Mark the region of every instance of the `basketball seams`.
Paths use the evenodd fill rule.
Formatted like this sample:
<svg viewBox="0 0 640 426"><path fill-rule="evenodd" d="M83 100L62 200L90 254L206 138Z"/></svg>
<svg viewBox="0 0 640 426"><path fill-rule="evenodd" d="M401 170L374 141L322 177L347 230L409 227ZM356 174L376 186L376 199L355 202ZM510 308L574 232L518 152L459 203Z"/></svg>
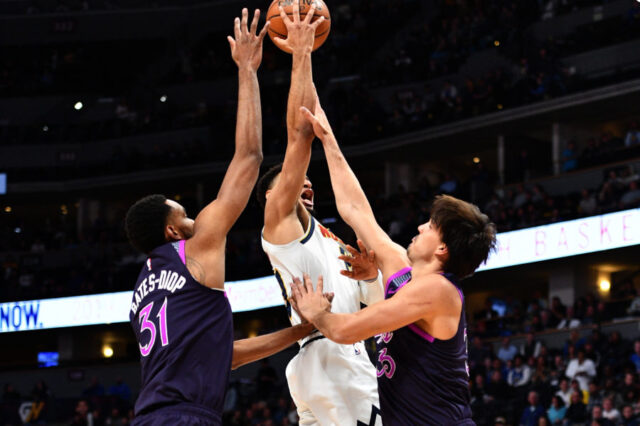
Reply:
<svg viewBox="0 0 640 426"><path fill-rule="evenodd" d="M324 16L325 20L325 21L329 21L332 19L329 17L321 14L317 14L318 18L314 19L312 19L312 23L313 22L319 18L320 16ZM269 17L267 17L267 20L271 20L271 19L276 17L280 17L280 16L279 12L278 14L275 14ZM301 12L300 17L302 21L306 16L306 13L302 14ZM287 16L292 17L293 15L293 13L286 13Z"/></svg>

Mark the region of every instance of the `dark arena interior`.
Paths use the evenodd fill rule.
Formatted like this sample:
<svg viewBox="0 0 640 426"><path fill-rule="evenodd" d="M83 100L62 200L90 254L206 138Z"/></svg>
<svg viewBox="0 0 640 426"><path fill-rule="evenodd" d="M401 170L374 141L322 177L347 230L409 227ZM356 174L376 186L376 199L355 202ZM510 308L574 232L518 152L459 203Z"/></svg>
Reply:
<svg viewBox="0 0 640 426"><path fill-rule="evenodd" d="M640 425L640 2L632 0L391 0L325 1L331 12L331 31L324 45L312 54L314 83L330 123L382 226L392 239L405 248L429 216L434 196L446 193L477 205L498 227L498 248L474 275L465 280L470 405L476 425ZM227 41L242 7L262 9L261 28L269 1L240 0L0 0L0 425L129 425L141 386L140 348L128 320L133 286L146 258L129 245L123 222L129 206L146 194L161 193L181 203L192 218L215 197L234 150L238 79ZM227 237L225 281L232 309L234 339L261 335L290 326L282 293L260 241L264 212L253 196ZM230 372L221 424L270 426L299 424L284 368L300 348L296 343L284 351ZM262 100L263 172L282 160L287 146L286 111L292 60L266 37L258 75ZM321 144L316 139L308 173L315 192L315 218L350 245L357 239L338 213ZM374 337L365 342L373 364L378 358Z"/></svg>

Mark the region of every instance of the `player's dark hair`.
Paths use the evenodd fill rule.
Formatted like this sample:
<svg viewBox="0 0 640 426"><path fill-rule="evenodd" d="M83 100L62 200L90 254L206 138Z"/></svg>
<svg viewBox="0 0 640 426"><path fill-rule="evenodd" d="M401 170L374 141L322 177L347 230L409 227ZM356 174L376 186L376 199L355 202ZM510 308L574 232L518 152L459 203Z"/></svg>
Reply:
<svg viewBox="0 0 640 426"><path fill-rule="evenodd" d="M139 200L130 207L126 215L125 222L125 230L130 243L135 248L143 253L147 254L157 247L166 243L164 232L167 219L172 208L165 203L167 199L164 195L158 194L153 194L145 197Z"/></svg>
<svg viewBox="0 0 640 426"><path fill-rule="evenodd" d="M273 187L273 182L276 176L282 171L283 163L280 163L273 166L269 169L263 174L258 181L256 188L256 197L259 204L264 211L266 202L266 192Z"/></svg>
<svg viewBox="0 0 640 426"><path fill-rule="evenodd" d="M448 195L441 195L436 198L433 204L430 218L432 222L440 232L442 240L446 245L449 255L444 267L444 271L453 273L461 279L473 274L479 265L487 259L490 253L496 247L496 228L486 215L481 212L477 206Z"/></svg>

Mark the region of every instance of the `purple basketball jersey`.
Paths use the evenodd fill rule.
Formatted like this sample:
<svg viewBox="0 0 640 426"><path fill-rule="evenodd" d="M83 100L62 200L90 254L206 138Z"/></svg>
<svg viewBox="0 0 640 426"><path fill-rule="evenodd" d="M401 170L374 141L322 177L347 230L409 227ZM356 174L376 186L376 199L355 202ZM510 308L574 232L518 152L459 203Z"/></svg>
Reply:
<svg viewBox="0 0 640 426"><path fill-rule="evenodd" d="M471 416L468 379L465 307L464 298L452 275L444 275L456 287L462 300L462 309L458 329L454 337L445 341L434 338L414 324L406 326L394 331L376 336L378 353L377 369L379 393L383 423L389 425L474 425ZM411 268L406 268L389 277L385 290L385 298L390 298L401 288L411 280Z"/></svg>
<svg viewBox="0 0 640 426"><path fill-rule="evenodd" d="M142 387L135 406L135 416L141 416L169 406L197 408L199 414L208 413L207 417L215 424L220 424L223 404L231 366L233 347L233 326L231 308L224 292L207 288L194 280L185 265L184 240L165 244L153 250L140 272L135 288L130 311L130 321L138 342L141 356Z"/></svg>

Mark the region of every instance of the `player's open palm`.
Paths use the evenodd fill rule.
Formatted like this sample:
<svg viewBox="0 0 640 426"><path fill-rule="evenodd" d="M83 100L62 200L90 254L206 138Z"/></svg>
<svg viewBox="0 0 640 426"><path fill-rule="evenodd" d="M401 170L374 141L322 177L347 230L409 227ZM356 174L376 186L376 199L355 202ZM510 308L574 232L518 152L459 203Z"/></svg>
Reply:
<svg viewBox="0 0 640 426"><path fill-rule="evenodd" d="M262 62L263 41L268 29L269 22L266 23L258 35L257 28L260 15L260 11L256 8L250 27L248 25L248 12L247 8L242 8L242 19L236 17L234 21L234 37L228 36L227 38L229 42L233 59L240 68L247 67L256 72Z"/></svg>
<svg viewBox="0 0 640 426"><path fill-rule="evenodd" d="M309 275L305 274L303 283L296 277L291 285L292 295L292 305L301 317L312 323L319 313L331 310L331 303L323 292L323 280L322 276L318 276L318 280L315 291L313 288L313 284Z"/></svg>
<svg viewBox="0 0 640 426"><path fill-rule="evenodd" d="M292 17L290 18L284 10L282 6L279 6L280 16L287 29L287 38L274 38L273 41L283 50L292 52L293 55L311 53L315 40L315 35L317 27L326 19L322 16L313 22L311 22L316 10L316 6L315 2L312 3L308 12L302 21L300 17L300 1L294 1L292 7Z"/></svg>
<svg viewBox="0 0 640 426"><path fill-rule="evenodd" d="M371 280L376 278L378 274L377 265L375 259L375 254L373 250L368 250L362 241L357 239L358 250L350 245L345 246L350 254L339 256L339 259L349 263L351 266L350 270L340 270L341 274L355 280Z"/></svg>

